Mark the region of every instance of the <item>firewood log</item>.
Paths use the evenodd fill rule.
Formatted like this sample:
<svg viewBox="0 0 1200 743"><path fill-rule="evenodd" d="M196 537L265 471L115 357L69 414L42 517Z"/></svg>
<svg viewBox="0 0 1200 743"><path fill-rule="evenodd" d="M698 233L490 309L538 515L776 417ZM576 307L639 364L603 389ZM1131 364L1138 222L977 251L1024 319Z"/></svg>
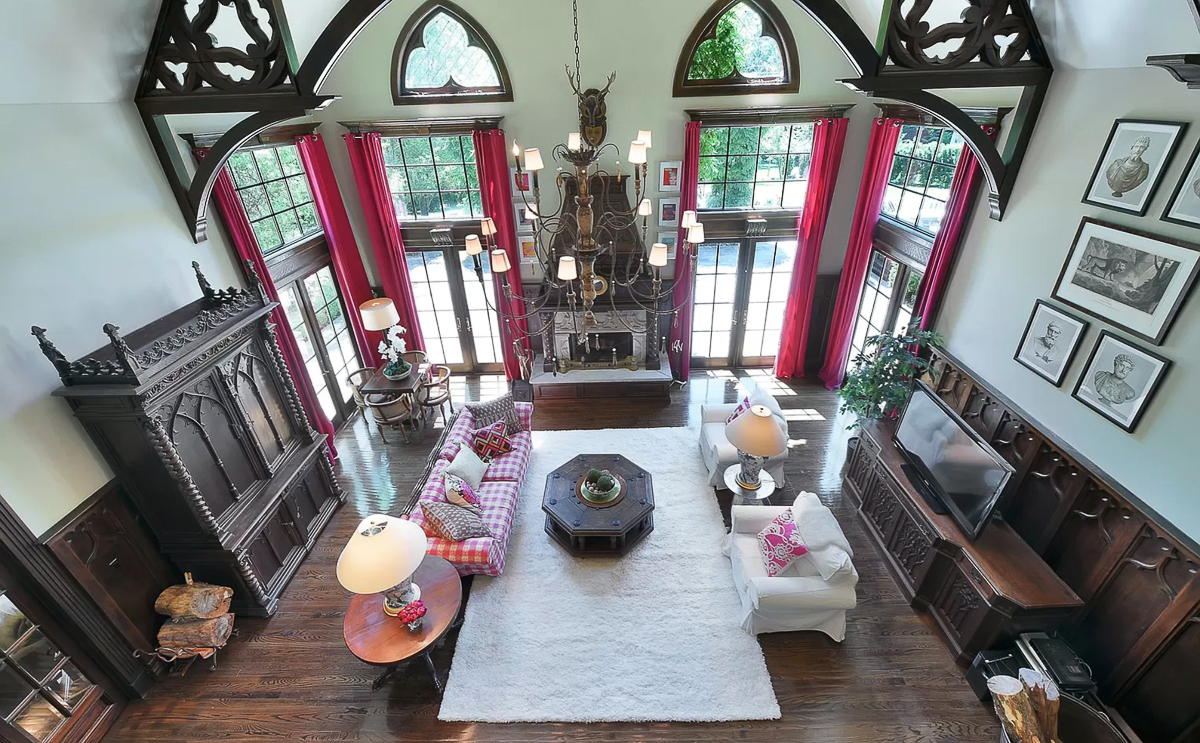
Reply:
<svg viewBox="0 0 1200 743"><path fill-rule="evenodd" d="M177 649L210 647L219 648L225 645L232 631L234 614L228 613L215 618L184 621L166 621L158 632L158 640L160 647Z"/></svg>
<svg viewBox="0 0 1200 743"><path fill-rule="evenodd" d="M1059 697L1058 689L1052 680L1040 672L1029 669L1021 669L1019 674L1020 680L1029 695L1039 722L1040 729L1044 738L1051 741L1057 738L1058 701Z"/></svg>
<svg viewBox="0 0 1200 743"><path fill-rule="evenodd" d="M992 695L995 709L1005 729L1013 743L1053 743L1042 736L1038 719L1029 696L1020 680L1009 676L999 675L988 679L987 686Z"/></svg>
<svg viewBox="0 0 1200 743"><path fill-rule="evenodd" d="M1045 717L1042 721L1043 729L1049 740L1058 741L1058 724L1060 704L1060 691L1056 684L1051 680L1047 679L1046 702L1046 710Z"/></svg>
<svg viewBox="0 0 1200 743"><path fill-rule="evenodd" d="M190 583L172 586L164 590L156 599L154 607L156 612L169 616L176 620L210 619L219 617L228 612L233 592L231 588L203 583Z"/></svg>

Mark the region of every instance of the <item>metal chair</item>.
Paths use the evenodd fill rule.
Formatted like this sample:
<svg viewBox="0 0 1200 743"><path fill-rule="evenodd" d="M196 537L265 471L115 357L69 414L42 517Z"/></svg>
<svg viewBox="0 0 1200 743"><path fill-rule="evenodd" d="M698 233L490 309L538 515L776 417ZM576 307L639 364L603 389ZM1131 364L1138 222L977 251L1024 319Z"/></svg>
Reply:
<svg viewBox="0 0 1200 743"><path fill-rule="evenodd" d="M420 373L422 365L427 364L427 353L421 350L413 350L401 353L401 358L411 364L415 373Z"/></svg>
<svg viewBox="0 0 1200 743"><path fill-rule="evenodd" d="M431 378L420 383L416 391L416 399L424 414L434 409L441 413L445 425L449 425L449 418L444 407L449 406L449 414L453 415L454 411L451 398L450 381L450 369L444 365L436 368L436 377L433 373L434 369L430 370Z"/></svg>
<svg viewBox="0 0 1200 743"><path fill-rule="evenodd" d="M374 374L375 370L371 368L362 368L350 372L347 377L347 383L350 385L355 403L358 409L363 415L365 420L368 407L361 388Z"/></svg>
<svg viewBox="0 0 1200 743"><path fill-rule="evenodd" d="M384 431L384 425L399 426L405 443L411 443L405 425L409 421L418 424L424 409L416 402L414 395L405 394L397 397L392 397L381 395L369 395L364 400L385 443L388 443Z"/></svg>

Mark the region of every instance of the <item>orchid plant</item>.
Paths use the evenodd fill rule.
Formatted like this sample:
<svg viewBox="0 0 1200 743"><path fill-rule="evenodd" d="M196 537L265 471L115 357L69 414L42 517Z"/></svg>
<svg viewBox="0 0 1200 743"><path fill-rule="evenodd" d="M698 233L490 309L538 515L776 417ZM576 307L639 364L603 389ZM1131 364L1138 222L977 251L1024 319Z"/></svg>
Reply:
<svg viewBox="0 0 1200 743"><path fill-rule="evenodd" d="M384 338L377 348L382 358L386 359L388 363L385 369L385 374L398 374L406 371L407 364L402 356L407 350L406 340L403 336L408 332L405 327L398 325L393 325L384 331Z"/></svg>

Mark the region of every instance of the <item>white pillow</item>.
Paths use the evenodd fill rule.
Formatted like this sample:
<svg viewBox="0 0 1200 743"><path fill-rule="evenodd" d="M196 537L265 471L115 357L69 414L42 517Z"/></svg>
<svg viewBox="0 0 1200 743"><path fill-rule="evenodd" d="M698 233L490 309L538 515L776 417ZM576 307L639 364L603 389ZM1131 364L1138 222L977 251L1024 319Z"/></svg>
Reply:
<svg viewBox="0 0 1200 743"><path fill-rule="evenodd" d="M474 489L478 490L489 465L481 459L467 444L462 444L453 460L443 473L447 475L457 476Z"/></svg>
<svg viewBox="0 0 1200 743"><path fill-rule="evenodd" d="M852 559L853 552L840 526L830 510L820 502L816 494L801 492L792 507L794 520L803 542L808 549L806 556L826 582L839 575L850 575L853 571Z"/></svg>

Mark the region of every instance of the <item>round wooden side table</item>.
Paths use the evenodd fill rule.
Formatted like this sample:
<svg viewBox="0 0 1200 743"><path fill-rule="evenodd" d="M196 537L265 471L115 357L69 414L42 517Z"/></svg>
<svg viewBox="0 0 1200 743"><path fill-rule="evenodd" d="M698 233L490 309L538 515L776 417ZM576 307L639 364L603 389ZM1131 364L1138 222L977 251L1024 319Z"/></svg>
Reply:
<svg viewBox="0 0 1200 743"><path fill-rule="evenodd" d="M421 588L421 599L428 610L418 631L410 632L404 622L383 612L383 594L354 595L347 610L344 621L344 638L347 646L354 655L368 664L385 667L384 673L373 682L372 688L377 689L393 675L402 663L422 657L439 692L443 692L443 683L430 654L450 630L460 624L459 614L462 601L461 579L453 565L444 559L433 555L427 555L412 577Z"/></svg>

